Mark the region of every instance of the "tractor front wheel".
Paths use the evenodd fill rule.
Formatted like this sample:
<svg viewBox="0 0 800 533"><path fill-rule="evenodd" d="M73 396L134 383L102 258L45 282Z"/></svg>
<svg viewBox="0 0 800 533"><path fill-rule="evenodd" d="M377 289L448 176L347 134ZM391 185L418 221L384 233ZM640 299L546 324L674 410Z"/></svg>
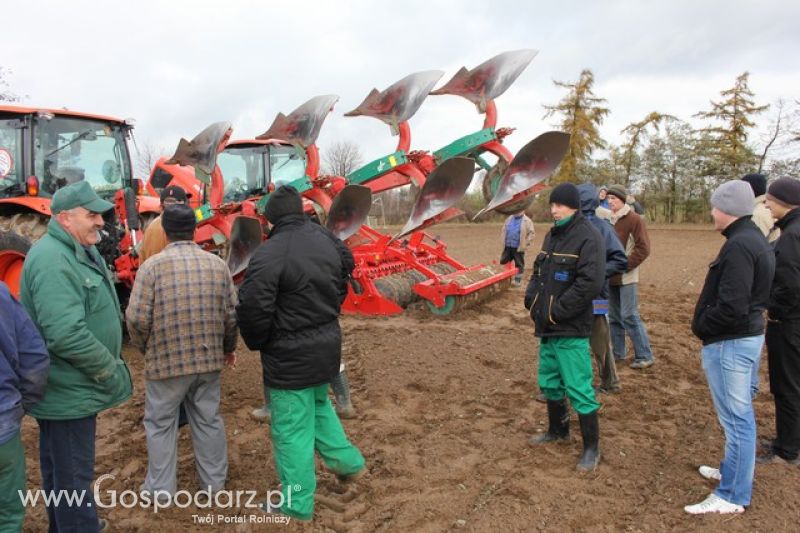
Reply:
<svg viewBox="0 0 800 533"><path fill-rule="evenodd" d="M47 228L47 219L39 214L31 213L19 213L14 215L0 218L0 281L4 282L15 296L19 296L20 278L25 257L33 244L43 236Z"/></svg>

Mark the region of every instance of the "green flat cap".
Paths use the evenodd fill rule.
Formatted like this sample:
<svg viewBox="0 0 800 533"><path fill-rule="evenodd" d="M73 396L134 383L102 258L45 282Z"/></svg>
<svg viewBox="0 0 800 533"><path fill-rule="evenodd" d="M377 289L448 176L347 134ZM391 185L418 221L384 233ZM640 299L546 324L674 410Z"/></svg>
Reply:
<svg viewBox="0 0 800 533"><path fill-rule="evenodd" d="M51 212L54 214L78 207L82 207L94 213L103 213L113 208L113 204L99 197L87 181L79 181L56 191L52 198L51 205Z"/></svg>

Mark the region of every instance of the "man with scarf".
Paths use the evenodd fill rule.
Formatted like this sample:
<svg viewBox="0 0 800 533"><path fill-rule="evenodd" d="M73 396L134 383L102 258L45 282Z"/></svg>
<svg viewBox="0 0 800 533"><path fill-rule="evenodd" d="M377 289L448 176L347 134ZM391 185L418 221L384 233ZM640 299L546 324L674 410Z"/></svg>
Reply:
<svg viewBox="0 0 800 533"><path fill-rule="evenodd" d="M600 457L599 444L598 405L592 385L592 370L589 343L593 320L593 301L599 295L605 280L605 248L601 234L580 212L580 199L578 190L574 185L566 183L555 187L550 196L550 208L555 224L545 237L543 245L534 263L532 276L526 290L524 303L534 322L536 336L540 338L538 377L539 386L547 400L549 426L547 432L529 439L531 446L569 439L569 417L567 398L578 413L583 441L583 453L577 468L584 471L592 471L597 467Z"/></svg>

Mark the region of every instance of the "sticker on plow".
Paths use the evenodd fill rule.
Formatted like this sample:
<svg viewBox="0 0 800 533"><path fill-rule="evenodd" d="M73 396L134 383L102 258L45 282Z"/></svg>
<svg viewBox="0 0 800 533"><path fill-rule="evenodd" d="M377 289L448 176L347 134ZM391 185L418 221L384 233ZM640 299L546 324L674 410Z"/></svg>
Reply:
<svg viewBox="0 0 800 533"><path fill-rule="evenodd" d="M13 167L13 158L11 154L8 150L4 148L0 148L0 178L5 178L11 171Z"/></svg>

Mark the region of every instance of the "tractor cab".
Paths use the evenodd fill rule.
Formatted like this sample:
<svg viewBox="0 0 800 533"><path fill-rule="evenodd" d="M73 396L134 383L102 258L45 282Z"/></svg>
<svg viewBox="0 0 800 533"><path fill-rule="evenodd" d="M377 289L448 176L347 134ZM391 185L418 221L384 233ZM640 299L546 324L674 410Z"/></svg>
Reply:
<svg viewBox="0 0 800 533"><path fill-rule="evenodd" d="M60 110L41 109L15 106L0 106L0 277L16 295L25 256L32 245L45 234L50 215L50 202L53 194L60 188L79 181L88 181L99 196L114 203L118 208L106 216L106 227L98 249L112 269L131 237L128 230L138 228L137 207L134 196L131 160L127 142L132 126L125 121L111 117Z"/></svg>
<svg viewBox="0 0 800 533"><path fill-rule="evenodd" d="M305 157L292 146L278 141L238 140L229 143L219 156L217 161L225 180L223 203L238 202L263 196L272 189L302 179L305 175Z"/></svg>
<svg viewBox="0 0 800 533"><path fill-rule="evenodd" d="M131 126L117 119L58 111L40 110L2 106L0 110L0 199L26 197L50 198L55 191L64 186L83 180L88 181L101 197L111 200L119 189L132 183L131 161L126 142Z"/></svg>

